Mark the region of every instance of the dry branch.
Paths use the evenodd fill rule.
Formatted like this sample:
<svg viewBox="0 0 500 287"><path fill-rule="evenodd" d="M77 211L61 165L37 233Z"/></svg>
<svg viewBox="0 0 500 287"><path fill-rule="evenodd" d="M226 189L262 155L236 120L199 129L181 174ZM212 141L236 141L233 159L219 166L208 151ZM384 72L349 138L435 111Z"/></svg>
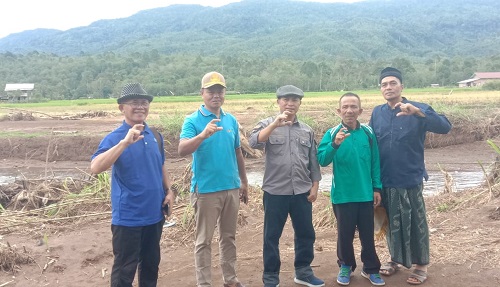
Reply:
<svg viewBox="0 0 500 287"><path fill-rule="evenodd" d="M32 111L18 108L14 108L0 107L0 108L9 110L25 112L26 113L34 113L43 115L48 117L52 119L54 119L56 118L51 115L44 113L36 111Z"/></svg>
<svg viewBox="0 0 500 287"><path fill-rule="evenodd" d="M245 156L248 157L254 158L258 158L262 157L263 153L261 150L251 148L248 140L246 136L246 133L241 125L239 125L240 142L242 150L243 151Z"/></svg>

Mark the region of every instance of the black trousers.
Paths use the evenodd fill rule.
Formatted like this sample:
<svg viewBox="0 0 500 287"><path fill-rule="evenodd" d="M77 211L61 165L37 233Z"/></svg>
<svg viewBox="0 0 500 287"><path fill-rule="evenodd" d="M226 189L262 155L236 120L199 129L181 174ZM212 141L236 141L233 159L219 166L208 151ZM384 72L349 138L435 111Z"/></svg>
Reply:
<svg viewBox="0 0 500 287"><path fill-rule="evenodd" d="M378 273L381 265L375 249L374 238L374 212L373 201L368 202L358 202L339 204L333 204L334 213L337 220L338 237L337 244L338 265L342 264L352 266L353 272L357 266L354 252L353 243L355 232L357 227L362 248L361 251L361 260L363 263L363 269L366 273L371 274Z"/></svg>
<svg viewBox="0 0 500 287"><path fill-rule="evenodd" d="M297 278L304 278L313 275L310 265L314 258L314 251L315 233L312 221L312 204L307 199L308 193L296 195L274 195L264 192L263 201L265 213L264 216L264 231L263 254L264 271L263 278L263 283L277 285L279 282L279 275L281 264L279 248L279 242L289 214L294 231L294 240L295 256L294 265Z"/></svg>
<svg viewBox="0 0 500 287"><path fill-rule="evenodd" d="M164 220L152 225L137 227L131 227L111 225L112 235L112 240L114 259L111 276L111 287L131 287L134 279L136 270L138 270L138 279L140 287L156 287L157 283L160 259L160 241L163 228Z"/></svg>

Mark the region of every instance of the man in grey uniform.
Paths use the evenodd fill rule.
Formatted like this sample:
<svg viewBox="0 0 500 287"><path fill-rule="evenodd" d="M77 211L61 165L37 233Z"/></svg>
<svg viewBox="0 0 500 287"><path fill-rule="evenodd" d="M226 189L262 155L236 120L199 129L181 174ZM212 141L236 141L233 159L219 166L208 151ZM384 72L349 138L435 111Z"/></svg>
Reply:
<svg viewBox="0 0 500 287"><path fill-rule="evenodd" d="M263 200L264 210L264 235L263 254L264 266L263 281L265 287L272 287L279 286L280 259L279 248L280 238L289 213L295 233L295 275L294 282L309 287L319 287L324 286L324 281L314 276L311 266L314 256L315 233L312 222L312 203L316 200L319 184L321 178L320 169L317 159L317 148L313 131L308 125L298 120L296 115L301 104L301 100L304 95L303 91L292 85L281 86L277 91L277 103L280 109L280 114L260 121L253 130L250 137L250 145L254 148L265 148L266 158L265 171L262 188L264 192Z"/></svg>

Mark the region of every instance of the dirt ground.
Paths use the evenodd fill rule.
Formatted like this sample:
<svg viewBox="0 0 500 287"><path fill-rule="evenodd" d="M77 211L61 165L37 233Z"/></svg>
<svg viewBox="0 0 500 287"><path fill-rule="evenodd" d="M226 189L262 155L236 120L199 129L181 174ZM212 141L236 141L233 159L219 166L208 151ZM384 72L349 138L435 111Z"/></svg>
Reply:
<svg viewBox="0 0 500 287"><path fill-rule="evenodd" d="M438 195L427 199L427 205L431 235L431 264L429 268L429 277L424 286L500 286L500 199L484 187L457 194ZM0 244L7 244L34 259L34 263L18 265L16 273L0 271L0 286L109 286L110 273L112 262L110 218L105 215L70 223L44 224L0 231ZM0 176L5 175L21 178L38 178L57 177L62 175L87 176L90 157L103 135L115 128L121 122L118 116L77 120L0 121L0 129L4 132L34 132L52 131L52 136L29 138L15 137L0 140ZM237 236L238 256L237 270L239 278L247 287L262 286L262 237L263 219L260 190L254 188L251 193L250 204L241 206ZM178 223L163 230L159 286L195 286L192 233L183 231L180 227L186 204L181 200L169 221ZM320 195L314 206L317 238L315 246L316 252L313 264L316 275L326 281L326 286L337 286L336 277L338 270L336 263L336 232L334 226L320 221L332 215L328 196ZM425 150L428 169L437 169L439 163L450 171L481 170L478 160L486 165L494 161L495 152L483 141ZM282 287L297 286L293 281L293 230L288 222L280 244L282 263L280 279ZM176 142L167 147L168 155L167 164L173 177L180 176L189 160L176 156ZM222 286L221 272L218 266L219 255L216 239L213 244L213 286ZM391 277L385 277L388 286L409 286L406 282L410 270L401 270ZM263 170L263 158L247 160L247 172ZM357 269L350 286L370 286ZM388 255L384 241L377 241L377 250L382 261L387 261ZM241 123L244 127L250 129L254 123ZM356 250L359 258L360 246L356 241Z"/></svg>

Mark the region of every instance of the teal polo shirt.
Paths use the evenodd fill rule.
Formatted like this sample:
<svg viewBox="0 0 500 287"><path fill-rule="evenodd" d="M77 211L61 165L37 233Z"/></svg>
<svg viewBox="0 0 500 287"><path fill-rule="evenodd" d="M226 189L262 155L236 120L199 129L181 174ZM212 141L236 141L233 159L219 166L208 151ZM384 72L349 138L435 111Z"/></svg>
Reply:
<svg viewBox="0 0 500 287"><path fill-rule="evenodd" d="M195 186L198 193L208 193L232 189L240 188L240 181L235 148L236 149L240 147L239 127L237 120L233 115L226 113L221 108L220 119L221 121L217 123L222 129L203 141L196 151L192 155L193 159L192 164L192 169L191 192L195 192ZM216 115L207 110L203 104L199 109L185 118L179 139L189 139L193 138L202 132L210 121L217 118Z"/></svg>

